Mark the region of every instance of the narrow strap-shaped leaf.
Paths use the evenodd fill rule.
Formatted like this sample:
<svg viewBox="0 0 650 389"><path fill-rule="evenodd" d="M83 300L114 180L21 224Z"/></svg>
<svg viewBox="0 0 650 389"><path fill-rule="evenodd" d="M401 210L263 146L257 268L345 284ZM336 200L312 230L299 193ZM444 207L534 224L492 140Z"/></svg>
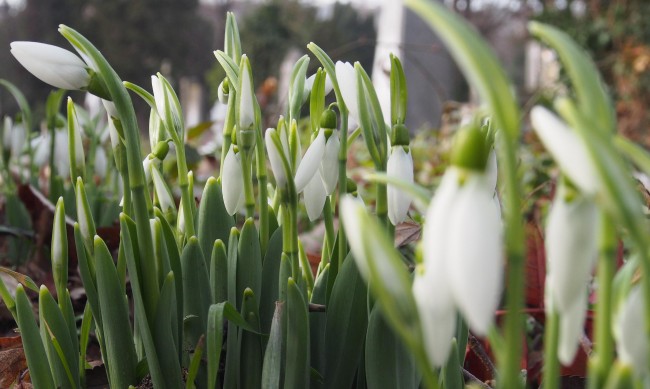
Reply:
<svg viewBox="0 0 650 389"><path fill-rule="evenodd" d="M310 377L310 348L309 319L307 305L300 290L292 278L288 279L287 296L287 335L286 358L284 389L299 388L308 388Z"/></svg>
<svg viewBox="0 0 650 389"><path fill-rule="evenodd" d="M94 240L97 271L97 287L100 305L104 320L103 325L107 354L105 358L111 362L109 366L108 374L110 378L111 385L115 387L126 387L130 384L135 383L135 370L137 361L126 300L121 288L118 276L110 252L101 238L96 236Z"/></svg>
<svg viewBox="0 0 650 389"><path fill-rule="evenodd" d="M161 365L165 367L162 372L165 377L165 381L169 388L181 387L182 378L178 348L180 347L179 340L172 330L172 326L176 326L177 321L173 314L175 311L176 301L174 273L170 271L165 278L162 289L153 325L153 336L157 354Z"/></svg>
<svg viewBox="0 0 650 389"><path fill-rule="evenodd" d="M190 362L190 366L189 366L186 384L186 389L195 389L196 385L195 381L198 375L202 356L205 345L205 337L203 334L199 339Z"/></svg>
<svg viewBox="0 0 650 389"><path fill-rule="evenodd" d="M51 374L45 349L41 340L36 322L34 318L31 305L22 285L18 285L16 289L16 300L17 323L20 330L25 354L33 386L38 388L51 389L55 389L53 378Z"/></svg>
<svg viewBox="0 0 650 389"><path fill-rule="evenodd" d="M224 388L233 388L237 385L240 367L239 362L239 349L238 332L233 322L228 323L227 342L227 349L225 370L224 377ZM237 265L238 257L238 245L239 231L233 227L230 234L228 248L228 280L236 280ZM236 304L237 299L235 282L228 282L228 301L232 304Z"/></svg>
<svg viewBox="0 0 650 389"><path fill-rule="evenodd" d="M133 83L124 80L123 84L127 89L132 91L138 95L141 98L149 105L152 110L157 112L157 107L155 101L155 99L153 95L143 88Z"/></svg>
<svg viewBox="0 0 650 389"><path fill-rule="evenodd" d="M281 229L277 229L272 235L268 245L263 264L262 271L262 283L260 297L260 312L261 332L266 333L270 330L272 321L276 307L276 302L279 297L279 293L278 286L279 278L280 260L282 252L282 233Z"/></svg>
<svg viewBox="0 0 650 389"><path fill-rule="evenodd" d="M218 381L218 376L223 340L224 317L223 313L225 304L214 304L210 306L208 313L207 332L207 352L208 388L215 388Z"/></svg>
<svg viewBox="0 0 650 389"><path fill-rule="evenodd" d="M325 372L325 353L326 343L325 332L327 317L326 312L312 312L309 317L310 341L310 350L311 366L322 376ZM320 273L315 282L314 288L311 297L311 304L326 304L326 297L330 264L327 264Z"/></svg>
<svg viewBox="0 0 650 389"><path fill-rule="evenodd" d="M125 254L127 261L127 265L133 294L135 318L138 328L139 333L142 339L152 380L156 388L166 388L165 379L160 365L152 335L144 307L144 301L142 297L143 290L142 290L138 276L137 265L132 240L127 221L128 217L123 212L120 216L120 221L121 241L124 245Z"/></svg>
<svg viewBox="0 0 650 389"><path fill-rule="evenodd" d="M400 124L404 123L406 117L408 102L408 93L406 79L402 65L398 57L392 54L390 56L391 63L390 84L391 106L391 123L394 124L400 123Z"/></svg>
<svg viewBox="0 0 650 389"><path fill-rule="evenodd" d="M15 300L7 288L4 282L0 276L0 296L6 307L10 312L15 320L17 321L16 309Z"/></svg>
<svg viewBox="0 0 650 389"><path fill-rule="evenodd" d="M255 293L260 293L262 282L262 261L260 244L256 227L252 218L249 218L244 224L241 231L241 235L239 239L236 281L236 293L243 296L243 293L246 288L250 288ZM242 297L238 297L238 307L241 303Z"/></svg>
<svg viewBox="0 0 650 389"><path fill-rule="evenodd" d="M335 93L338 105L340 110L347 111L347 108L342 97L336 75L335 64L331 59L319 46L312 42L310 42L307 47L318 59L327 73L332 83Z"/></svg>
<svg viewBox="0 0 650 389"><path fill-rule="evenodd" d="M214 243L217 239L221 239L225 244L228 240L230 230L234 225L234 219L227 212L224 205L221 187L214 177L210 177L207 181L202 195L198 213L198 237L203 254L206 259L209 258L212 252Z"/></svg>
<svg viewBox="0 0 650 389"><path fill-rule="evenodd" d="M325 388L351 388L363 349L364 337L358 335L366 332L368 322L367 309L367 288L358 270L355 262L348 257L343 264L333 287L328 306L326 329L326 354Z"/></svg>
<svg viewBox="0 0 650 389"><path fill-rule="evenodd" d="M240 93L239 92L239 65L232 58L222 51L218 50L214 51L214 55L225 71L227 76L230 81L229 86L235 90L236 94Z"/></svg>
<svg viewBox="0 0 650 389"><path fill-rule="evenodd" d="M280 385L282 358L282 347L283 343L282 324L282 312L286 303L278 301L275 305L275 311L272 322L269 339L266 348L263 362L261 388L264 389L278 389Z"/></svg>
<svg viewBox="0 0 650 389"><path fill-rule="evenodd" d="M294 64L291 76L289 87L289 120L299 120L300 116L300 112L303 102L304 87L307 69L309 64L309 57L305 55Z"/></svg>
<svg viewBox="0 0 650 389"><path fill-rule="evenodd" d="M447 364L443 367L442 374L445 389L461 389L465 387L462 372L462 365L459 364L458 345L455 337L452 341L452 345L451 352L447 361Z"/></svg>
<svg viewBox="0 0 650 389"><path fill-rule="evenodd" d="M359 107L360 112L362 109L361 100L365 97L368 107L374 133L374 138L375 142L379 142L379 149L380 156L383 160L387 159L387 139L388 139L384 117L377 95L371 80L363 67L357 62L355 65L355 70L357 74L357 80Z"/></svg>
<svg viewBox="0 0 650 389"><path fill-rule="evenodd" d="M210 285L213 304L227 301L228 297L228 275L227 254L225 246L222 240L219 239L214 242L210 264Z"/></svg>
<svg viewBox="0 0 650 389"><path fill-rule="evenodd" d="M89 304L94 318L98 325L100 332L102 327L102 320L101 311L97 289L95 275L95 271L94 264L90 261L84 241L80 231L79 224L75 222L74 227L75 244L78 261L80 275L83 283L87 298Z"/></svg>
<svg viewBox="0 0 650 389"><path fill-rule="evenodd" d="M56 385L64 388L79 387L78 375L78 370L77 351L72 344L67 324L57 304L45 286L41 286L39 293L39 315L41 339L45 347L51 371Z"/></svg>
<svg viewBox="0 0 650 389"><path fill-rule="evenodd" d="M35 292L39 292L39 288L31 278L25 274L19 273L8 268L4 267L0 267L0 273L6 274L10 276L25 287Z"/></svg>
<svg viewBox="0 0 650 389"><path fill-rule="evenodd" d="M92 310L91 309L89 303L86 303L83 313L81 324L79 331L79 349L80 353L79 366L79 370L81 374L82 383L85 387L85 378L86 360L87 350L90 338L90 332L92 328L93 322Z"/></svg>
<svg viewBox="0 0 650 389"><path fill-rule="evenodd" d="M207 319L207 312L211 304L210 287L207 270L200 246L196 237L191 237L185 247L182 254L181 259L183 278L183 316L185 319L184 327L185 331L184 347L191 348L197 344L201 335L205 334Z"/></svg>
<svg viewBox="0 0 650 389"><path fill-rule="evenodd" d="M240 369L239 389L256 389L260 387L261 379L263 352L261 339L260 335L240 328ZM253 291L248 287L244 292L241 313L248 325L259 332L259 324L258 303Z"/></svg>

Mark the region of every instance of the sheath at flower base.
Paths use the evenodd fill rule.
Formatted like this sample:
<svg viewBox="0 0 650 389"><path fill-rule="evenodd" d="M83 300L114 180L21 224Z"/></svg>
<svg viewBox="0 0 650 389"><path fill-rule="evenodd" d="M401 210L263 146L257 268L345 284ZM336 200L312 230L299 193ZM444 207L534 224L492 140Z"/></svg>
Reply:
<svg viewBox="0 0 650 389"><path fill-rule="evenodd" d="M649 373L648 366L648 355L650 352L650 344L649 340L644 333L646 326L644 315L644 298L642 287L636 287L630 292L620 308L616 317L613 330L616 341L618 358L621 363L633 367L634 371L637 376L645 376Z"/></svg>
<svg viewBox="0 0 650 389"><path fill-rule="evenodd" d="M85 88L90 84L90 75L88 71L88 67L85 62L73 53L69 51L56 46L35 42L22 42L11 42L11 52L20 63L24 67L31 73L42 81L58 88L70 90L77 90Z"/></svg>
<svg viewBox="0 0 650 389"><path fill-rule="evenodd" d="M222 179L222 188L225 207L229 215L233 215L239 211L244 205L244 191L243 172L240 155L234 151L234 145L231 145L229 150L224 160Z"/></svg>
<svg viewBox="0 0 650 389"><path fill-rule="evenodd" d="M391 147L391 152L388 160L386 173L389 177L393 177L397 179L413 183L413 160L409 146L396 145ZM393 225L397 225L405 220L411 203L411 196L402 190L390 184L387 187L388 215L389 219Z"/></svg>

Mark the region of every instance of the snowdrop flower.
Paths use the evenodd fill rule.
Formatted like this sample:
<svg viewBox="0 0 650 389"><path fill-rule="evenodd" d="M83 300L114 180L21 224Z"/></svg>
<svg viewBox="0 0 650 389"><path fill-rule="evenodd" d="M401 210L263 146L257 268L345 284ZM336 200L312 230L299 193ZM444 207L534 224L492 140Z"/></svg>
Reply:
<svg viewBox="0 0 650 389"><path fill-rule="evenodd" d="M250 65L248 58L244 55L242 58L240 68L241 73L240 76L240 94L238 110L239 114L238 121L238 126L239 130L244 131L246 130L254 123L255 113L254 109L256 104L255 95L253 88L253 83Z"/></svg>
<svg viewBox="0 0 650 389"><path fill-rule="evenodd" d="M578 188L586 194L592 196L596 194L600 187L600 180L592 159L586 147L577 134L564 123L560 118L544 107L536 106L531 111L531 122L535 131L546 148L553 157L561 169L568 178L578 186Z"/></svg>
<svg viewBox="0 0 650 389"><path fill-rule="evenodd" d="M222 187L225 207L229 215L233 215L239 211L244 205L244 192L243 169L239 152L235 149L236 145L231 145L225 158L224 161L222 177Z"/></svg>
<svg viewBox="0 0 650 389"><path fill-rule="evenodd" d="M143 168L145 175L145 182L148 184L152 183L152 176L151 174L152 166L158 166L162 162L161 160L157 158L157 156L152 153L150 153L150 154L146 156L142 163L143 164Z"/></svg>
<svg viewBox="0 0 650 389"><path fill-rule="evenodd" d="M324 130L321 129L305 153L297 169L295 176L295 181L296 191L299 193L303 191L309 182L315 175L322 161L325 150L326 142Z"/></svg>
<svg viewBox="0 0 650 389"><path fill-rule="evenodd" d="M326 135L329 132L329 136L326 141L325 148L319 168L319 171L326 194L331 195L334 191L338 182L338 155L340 147L339 132L338 130L331 130L333 131L326 131Z"/></svg>
<svg viewBox="0 0 650 389"><path fill-rule="evenodd" d="M24 125L22 121L15 121L11 127L11 154L12 158L18 159L22 153L26 143L27 139L27 133Z"/></svg>
<svg viewBox="0 0 650 389"><path fill-rule="evenodd" d="M359 124L358 94L357 85L357 78L356 71L351 63L338 61L335 65L336 76L343 99L352 119Z"/></svg>
<svg viewBox="0 0 650 389"><path fill-rule="evenodd" d="M617 351L620 362L626 365L633 367L637 375L646 375L648 372L648 355L650 352L650 344L648 338L643 335L646 325L644 315L644 298L648 298L643 293L642 287L637 287L631 291L619 310L614 325L614 335L617 341Z"/></svg>
<svg viewBox="0 0 650 389"><path fill-rule="evenodd" d="M303 95L303 105L307 100L311 92L315 78L316 73L305 79ZM325 77L325 84L324 95L327 96L333 89L333 85L330 78L326 72Z"/></svg>
<svg viewBox="0 0 650 389"><path fill-rule="evenodd" d="M43 133L35 140L37 141L34 145L34 163L38 166L42 166L48 163L50 157L51 137L50 131Z"/></svg>
<svg viewBox="0 0 650 389"><path fill-rule="evenodd" d="M3 131L2 142L3 150L7 152L11 150L12 139L13 123L13 119L9 116L5 116L3 122Z"/></svg>
<svg viewBox="0 0 650 389"><path fill-rule="evenodd" d="M94 167L95 173L99 178L103 179L106 177L107 169L107 157L103 147L99 146L95 152Z"/></svg>
<svg viewBox="0 0 650 389"><path fill-rule="evenodd" d="M395 145L391 147L391 152L387 162L387 168L386 173L388 176L407 181L412 183L414 179L413 174L413 161L410 149L408 146ZM389 219L393 225L397 225L405 220L411 203L411 196L393 185L388 184L387 188L388 214Z"/></svg>
<svg viewBox="0 0 650 389"><path fill-rule="evenodd" d="M265 134L265 143L272 170L275 178L277 187L280 188L285 186L287 182L287 179L285 171L282 160L284 154L284 150L280 150L276 145L273 139L273 137L277 136L277 131L273 128L268 128Z"/></svg>
<svg viewBox="0 0 650 389"><path fill-rule="evenodd" d="M69 162L68 135L66 131L62 130L55 130L55 150L54 161L56 166L57 174L64 179L68 177L70 173L70 169Z"/></svg>
<svg viewBox="0 0 650 389"><path fill-rule="evenodd" d="M327 196L323 182L319 174L315 174L304 189L304 198L306 210L310 221L314 221L321 215Z"/></svg>
<svg viewBox="0 0 650 389"><path fill-rule="evenodd" d="M424 270L414 285L414 292L424 325L423 329L432 362L438 365L446 359L448 350L439 345L450 345L454 326L448 322L457 308L462 313L472 331L480 336L486 335L492 323L499 300L502 275L502 226L499 214L493 203L494 188L489 180L486 170L488 156L485 135L475 127L459 133L452 158L452 166L446 171L438 190L427 211L423 235Z"/></svg>
<svg viewBox="0 0 650 389"><path fill-rule="evenodd" d="M583 292L574 303L560 314L559 319L559 331L558 358L561 363L566 366L570 365L574 359L584 332L584 324L586 317L587 293Z"/></svg>
<svg viewBox="0 0 650 389"><path fill-rule="evenodd" d="M89 84L91 79L86 63L73 53L69 51L56 46L41 43L21 41L23 42L11 42L11 52L18 61L24 67L31 73L42 81L58 88L70 90L77 90L86 88Z"/></svg>
<svg viewBox="0 0 650 389"><path fill-rule="evenodd" d="M171 212L172 214L176 214L176 208L174 200L171 192L164 180L162 175L158 168L153 164L151 168L151 173L154 186L160 207L161 211L166 214Z"/></svg>

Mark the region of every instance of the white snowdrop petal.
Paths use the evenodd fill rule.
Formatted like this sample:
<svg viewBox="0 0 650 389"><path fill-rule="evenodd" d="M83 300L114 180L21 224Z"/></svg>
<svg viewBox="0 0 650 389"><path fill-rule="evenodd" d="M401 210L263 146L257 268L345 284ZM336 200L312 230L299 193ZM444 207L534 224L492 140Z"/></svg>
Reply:
<svg viewBox="0 0 650 389"><path fill-rule="evenodd" d="M444 366L449 356L456 327L456 313L452 302L449 297L449 293L442 290L446 286L445 275L440 273L436 274L436 269L426 268L423 275L416 273L412 289L419 315L426 351L431 363L436 367Z"/></svg>
<svg viewBox="0 0 650 389"><path fill-rule="evenodd" d="M586 194L593 195L600 189L600 179L593 162L586 147L576 134L558 117L546 108L539 106L535 106L531 111L531 120L533 127L543 144L553 157L564 173Z"/></svg>
<svg viewBox="0 0 650 389"><path fill-rule="evenodd" d="M107 171L107 157L103 147L98 147L95 152L95 157L94 164L95 174L102 179L105 178Z"/></svg>
<svg viewBox="0 0 650 389"><path fill-rule="evenodd" d="M11 157L16 159L20 157L25 146L27 139L27 134L23 123L15 123L12 128L11 135Z"/></svg>
<svg viewBox="0 0 650 389"><path fill-rule="evenodd" d="M165 94L162 83L157 76L151 76L152 88L153 93L157 111L159 116L164 119L166 117L166 113Z"/></svg>
<svg viewBox="0 0 650 389"><path fill-rule="evenodd" d="M238 125L241 130L246 130L254 121L254 100L252 86L252 77L248 67L244 66L241 72L240 78L241 82L241 94L239 108L239 121Z"/></svg>
<svg viewBox="0 0 650 389"><path fill-rule="evenodd" d="M487 187L486 177L475 173L469 173L454 205L453 216L450 222L448 235L449 243L447 257L451 290L458 308L466 319L473 332L480 336L486 335L491 324L500 298L502 274L502 224L493 204L492 196L493 190Z"/></svg>
<svg viewBox="0 0 650 389"><path fill-rule="evenodd" d="M448 226L452 213L451 213L453 204L458 194L458 172L456 168L451 167L446 171L426 212L426 220L422 234L422 243L423 247L424 261L427 266L438 266L446 261L446 254L448 242Z"/></svg>
<svg viewBox="0 0 650 389"><path fill-rule="evenodd" d="M304 201L308 216L311 221L315 221L321 214L325 203L326 197L325 189L319 175L314 175L304 189Z"/></svg>
<svg viewBox="0 0 650 389"><path fill-rule="evenodd" d="M558 353L558 359L563 365L568 366L572 363L574 359L584 332L584 323L586 316L587 293L583 292L581 297L568 309L564 312L560 313Z"/></svg>
<svg viewBox="0 0 650 389"><path fill-rule="evenodd" d="M59 88L66 89L80 89L88 85L90 77L86 69L87 65L77 56L72 52L56 46L35 42L11 42L11 52L18 61L31 73L42 81Z"/></svg>
<svg viewBox="0 0 650 389"><path fill-rule="evenodd" d="M49 162L50 156L51 138L51 134L48 130L48 132L41 135L35 149L34 159L34 163L39 167L44 165Z"/></svg>
<svg viewBox="0 0 650 389"><path fill-rule="evenodd" d="M296 192L300 193L314 176L321 163L325 150L325 137L323 131L320 130L316 138L308 148L297 169L295 177Z"/></svg>
<svg viewBox="0 0 650 389"><path fill-rule="evenodd" d="M173 209L175 212L175 203L168 187L167 186L161 173L155 165L152 165L151 170L152 178L157 197L162 211L167 212Z"/></svg>
<svg viewBox="0 0 650 389"><path fill-rule="evenodd" d="M563 186L560 186L548 217L545 246L547 261L547 272L552 275L553 284L549 286L559 312L566 313L586 292L587 284L597 256L597 208L593 202L583 197L574 197L571 202L567 202L565 198L566 191Z"/></svg>
<svg viewBox="0 0 650 389"><path fill-rule="evenodd" d="M393 146L387 164L387 175L393 177L413 183L413 162L410 149L407 154L402 146ZM388 216L393 225L397 225L405 220L412 200L410 195L397 187L393 185L389 184L387 188Z"/></svg>
<svg viewBox="0 0 650 389"><path fill-rule="evenodd" d="M277 148L273 140L273 136L276 132L276 130L272 128L268 128L265 134L265 143L272 171L276 181L276 185L279 187L285 187L287 180L281 157L282 151Z"/></svg>
<svg viewBox="0 0 650 389"><path fill-rule="evenodd" d="M222 188L225 207L229 215L233 215L243 206L243 171L239 155L235 154L232 144L224 160L222 176Z"/></svg>
<svg viewBox="0 0 650 389"><path fill-rule="evenodd" d="M338 156L340 145L338 130L335 130L329 138L326 143L325 149L319 169L320 174L327 195L331 195L336 188L338 180Z"/></svg>
<svg viewBox="0 0 650 389"><path fill-rule="evenodd" d="M54 160L56 167L58 175L65 179L69 177L70 171L68 152L68 136L66 131L62 130L56 130L55 133L55 151Z"/></svg>
<svg viewBox="0 0 650 389"><path fill-rule="evenodd" d="M348 62L344 62L338 61L335 66L336 76L343 99L349 111L350 115L357 124L359 121L358 97L356 72L353 66Z"/></svg>
<svg viewBox="0 0 650 389"><path fill-rule="evenodd" d="M614 332L617 342L617 351L619 359L622 363L633 366L637 374L643 374L648 372L648 356L650 344L647 337L642 335L645 329L644 308L644 299L642 287L638 287L631 291L619 311L615 323Z"/></svg>

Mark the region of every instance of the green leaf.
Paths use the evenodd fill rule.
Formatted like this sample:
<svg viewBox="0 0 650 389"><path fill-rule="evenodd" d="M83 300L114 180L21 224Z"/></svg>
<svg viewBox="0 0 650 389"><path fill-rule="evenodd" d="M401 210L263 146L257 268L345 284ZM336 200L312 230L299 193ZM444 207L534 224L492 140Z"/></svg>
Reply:
<svg viewBox="0 0 650 389"><path fill-rule="evenodd" d="M161 224L162 230L165 240L165 245L167 249L167 254L169 258L170 266L174 274L176 298L176 310L178 313L178 322L177 327L180 332L179 335L182 339L182 323L183 319L180 313L183 312L183 291L182 268L179 249L176 240L176 236L174 230L164 217L162 213L159 209L155 208L155 214Z"/></svg>
<svg viewBox="0 0 650 389"><path fill-rule="evenodd" d="M238 381L240 365L239 364L239 343L238 332L235 327L235 323L228 323L228 327L226 346L228 351L226 355L226 362L224 380L224 388L232 388L236 387ZM228 246L228 280L235 280L235 282L228 282L228 301L232 304L236 304L237 299L236 288L236 281L238 254L238 245L239 231L233 227L230 234Z"/></svg>
<svg viewBox="0 0 650 389"><path fill-rule="evenodd" d="M345 104L341 94L340 89L336 75L335 64L331 59L319 46L312 42L310 42L307 47L318 59L323 66L332 83L335 93L338 106L340 111L346 111L347 113L347 108Z"/></svg>
<svg viewBox="0 0 650 389"><path fill-rule="evenodd" d="M39 289L33 280L28 276L17 272L5 267L0 267L0 273L4 273L13 278L18 282L29 289L35 292L39 292Z"/></svg>
<svg viewBox="0 0 650 389"><path fill-rule="evenodd" d="M239 93L239 65L234 61L239 59L239 57L235 59L232 58L222 51L217 49L214 53L216 58L223 68L229 80L229 87L233 89L237 95Z"/></svg>
<svg viewBox="0 0 650 389"><path fill-rule="evenodd" d="M201 335L195 348L193 353L188 371L186 385L186 389L195 389L196 387L195 381L197 378L201 364L201 360L203 352L205 345L205 336Z"/></svg>
<svg viewBox="0 0 650 389"><path fill-rule="evenodd" d="M262 389L278 389L280 385L281 374L282 370L282 349L283 343L282 320L282 312L284 308L284 302L279 301L275 303L275 310L272 321L269 339L266 347L263 364L261 383Z"/></svg>
<svg viewBox="0 0 650 389"><path fill-rule="evenodd" d="M253 218L247 219L242 228L241 235L239 239L237 268L236 279L236 290L237 296L243 295L244 289L249 288L255 293L261 292L262 278L262 265L261 250L257 231ZM241 306L241 297L238 297L238 302L237 306Z"/></svg>
<svg viewBox="0 0 650 389"><path fill-rule="evenodd" d="M17 323L21 333L23 348L30 374L31 381L34 387L48 389L54 389L55 385L50 371L46 352L41 340L40 334L33 315L32 307L22 285L18 285L16 289L16 301Z"/></svg>
<svg viewBox="0 0 650 389"><path fill-rule="evenodd" d="M390 85L391 107L391 124L403 124L405 121L408 103L408 93L406 79L400 59L391 53L390 58L391 62Z"/></svg>
<svg viewBox="0 0 650 389"><path fill-rule="evenodd" d="M310 95L310 128L312 133L318 131L320 128L320 121L322 113L324 109L325 99L325 91L326 75L325 71L320 68L316 72Z"/></svg>
<svg viewBox="0 0 650 389"><path fill-rule="evenodd" d="M325 332L326 340L325 357L326 355L325 388L331 389L351 387L358 367L363 349L364 339L360 334L365 334L368 322L367 309L367 289L355 262L349 254L341 268L333 287L328 305L327 320Z"/></svg>
<svg viewBox="0 0 650 389"><path fill-rule="evenodd" d="M366 376L368 388L418 388L420 377L416 369L414 359L402 341L394 332L386 322L384 318L379 305L375 305L369 317L368 328L366 336L365 357Z"/></svg>
<svg viewBox="0 0 650 389"><path fill-rule="evenodd" d="M368 126L367 130L363 128L366 144L371 141L378 146L377 150L379 159L383 164L377 165L378 168L385 166L388 154L387 151L387 131L383 113L375 89L369 76L360 64L357 61L354 66L357 77L358 102L360 119L362 126ZM381 169L385 171L385 167Z"/></svg>
<svg viewBox="0 0 650 389"><path fill-rule="evenodd" d="M230 230L234 225L234 219L227 212L224 205L221 187L214 177L210 177L207 181L204 189L199 208L198 217L198 238L205 258L208 258L212 252L214 243L217 239L221 239L224 243L228 241Z"/></svg>
<svg viewBox="0 0 650 389"><path fill-rule="evenodd" d="M241 56L241 46L239 30L237 24L235 16L233 12L227 12L226 22L224 44L224 49L228 56L234 60L238 60Z"/></svg>
<svg viewBox="0 0 650 389"><path fill-rule="evenodd" d="M182 375L180 367L179 352L181 345L179 336L180 329L172 330L176 327L178 322L177 317L181 313L176 311L175 274L170 271L167 275L164 280L152 329L152 334L160 364L165 367L162 370L167 385L172 388L181 386L182 380Z"/></svg>
<svg viewBox="0 0 650 389"><path fill-rule="evenodd" d="M228 267L227 262L228 260L225 246L222 240L219 239L214 242L211 258L210 267L210 285L213 303L220 303L228 300Z"/></svg>
<svg viewBox="0 0 650 389"><path fill-rule="evenodd" d="M274 313L277 309L276 302L279 298L279 274L282 251L282 233L281 229L276 229L269 241L262 268L262 281L260 297L260 316L261 330L264 334L269 332L275 315Z"/></svg>
<svg viewBox="0 0 650 389"><path fill-rule="evenodd" d="M92 315L97 323L98 330L101 334L102 328L102 322L101 309L99 303L99 298L97 290L94 257L90 256L84 242L80 229L79 224L75 222L74 227L75 244L80 276L86 293L88 303L92 311Z"/></svg>
<svg viewBox="0 0 650 389"><path fill-rule="evenodd" d="M183 305L184 329L185 338L183 347L188 349L194 347L198 342L201 335L205 334L206 328L208 310L211 304L210 287L210 283L208 277L208 273L197 238L191 237L185 247L182 254L181 259L183 279L183 293L184 301Z"/></svg>
<svg viewBox="0 0 650 389"><path fill-rule="evenodd" d="M319 374L324 375L326 362L325 355L326 344L325 331L327 319L327 314L323 312L314 312L310 314L309 322L310 334L310 351L311 365ZM331 264L327 264L320 273L315 282L314 288L311 297L311 304L326 304L326 297L329 272Z"/></svg>
<svg viewBox="0 0 650 389"><path fill-rule="evenodd" d="M157 106L153 95L143 88L137 85L127 81L124 81L123 84L126 88L137 94L144 102L148 104L152 111L157 112Z"/></svg>
<svg viewBox="0 0 650 389"><path fill-rule="evenodd" d="M531 34L551 47L557 52L570 78L577 97L579 108L582 114L593 119L594 129L606 134L616 131L616 117L611 99L604 82L595 64L586 51L581 47L566 33L556 27L538 22L533 21L529 23L528 28Z"/></svg>
<svg viewBox="0 0 650 389"><path fill-rule="evenodd" d="M135 383L135 369L137 361L129 317L127 302L123 293L112 257L107 247L101 238L96 236L94 240L97 271L97 288L103 320L103 327L107 354L103 357L111 362L108 367L108 374L112 387L126 387L130 384Z"/></svg>
<svg viewBox="0 0 650 389"><path fill-rule="evenodd" d="M130 230L128 224L130 219L123 212L120 216L121 243L124 245L124 251L127 262L127 266L130 277L131 286L133 293L135 319L139 334L142 339L152 380L156 388L166 388L165 379L159 361L155 345L146 313L145 309L144 300L142 296L143 290L138 276L137 261Z"/></svg>
<svg viewBox="0 0 650 389"><path fill-rule="evenodd" d="M90 333L93 325L93 320L92 311L88 302L87 302L84 308L81 324L79 331L79 335L80 363L79 370L82 375L82 382L86 382L85 381L86 355L90 337Z"/></svg>
<svg viewBox="0 0 650 389"><path fill-rule="evenodd" d="M208 312L207 333L207 352L208 388L215 388L218 381L218 375L220 363L223 340L223 333L224 309L225 303L211 305Z"/></svg>
<svg viewBox="0 0 650 389"><path fill-rule="evenodd" d="M17 102L22 114L26 129L31 132L32 128L32 118L30 106L27 100L22 92L15 85L8 81L4 79L0 79L0 85L4 86L11 94Z"/></svg>
<svg viewBox="0 0 650 389"><path fill-rule="evenodd" d="M284 388L288 389L297 388L308 388L310 376L310 346L309 319L307 305L300 290L293 279L288 279L287 296L287 333L286 360Z"/></svg>
<svg viewBox="0 0 650 389"><path fill-rule="evenodd" d="M240 328L239 334L240 338L240 365L242 368L240 372L239 389L255 389L260 387L261 380L263 352L260 335ZM250 288L246 288L242 301L241 315L246 321L246 323L256 331L259 331L259 324L258 305L254 293Z"/></svg>
<svg viewBox="0 0 650 389"><path fill-rule="evenodd" d="M464 381L461 369L462 365L459 364L458 344L455 338L452 341L452 345L451 352L447 361L447 364L443 367L442 371L442 375L445 389L464 389Z"/></svg>

